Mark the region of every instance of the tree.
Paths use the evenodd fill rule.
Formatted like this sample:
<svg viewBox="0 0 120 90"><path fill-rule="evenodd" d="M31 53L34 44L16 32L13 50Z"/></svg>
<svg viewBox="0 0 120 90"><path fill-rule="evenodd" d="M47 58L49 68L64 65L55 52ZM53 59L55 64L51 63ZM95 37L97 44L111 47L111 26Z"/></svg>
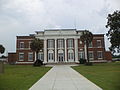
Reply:
<svg viewBox="0 0 120 90"><path fill-rule="evenodd" d="M6 49L2 46L4 45L0 45L0 53L3 54L5 50Z"/></svg>
<svg viewBox="0 0 120 90"><path fill-rule="evenodd" d="M84 32L83 30L81 37L80 35L80 39L86 46L87 56L87 60L89 64L89 60L88 47L90 43L91 43L93 38L93 34L87 30L85 30Z"/></svg>
<svg viewBox="0 0 120 90"><path fill-rule="evenodd" d="M107 35L107 36L110 41L111 45L109 49L114 53L117 52L119 53L120 51L120 11L116 11L112 14L108 14L107 21L108 19L107 23L106 28L110 28L109 29L106 35Z"/></svg>
<svg viewBox="0 0 120 90"><path fill-rule="evenodd" d="M31 49L32 50L36 52L36 58L38 61L38 54L40 50L43 50L43 40L42 40L35 38L31 43L30 47Z"/></svg>

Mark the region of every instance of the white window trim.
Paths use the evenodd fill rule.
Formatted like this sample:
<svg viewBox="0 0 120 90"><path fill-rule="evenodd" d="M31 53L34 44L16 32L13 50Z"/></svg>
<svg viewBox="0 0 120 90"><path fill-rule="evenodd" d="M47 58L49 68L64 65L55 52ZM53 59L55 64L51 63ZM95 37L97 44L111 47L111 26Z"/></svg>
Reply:
<svg viewBox="0 0 120 90"><path fill-rule="evenodd" d="M58 53L58 60L59 62L59 58L60 54L62 54L63 60L64 62L64 53Z"/></svg>
<svg viewBox="0 0 120 90"><path fill-rule="evenodd" d="M93 48L93 44L91 41L90 44L92 44L90 47L88 44L88 48Z"/></svg>
<svg viewBox="0 0 120 90"><path fill-rule="evenodd" d="M49 61L53 61L54 60L54 53L48 53L48 59ZM50 54L52 54L53 54L53 60L52 58ZM50 55L50 59L49 60L49 55Z"/></svg>
<svg viewBox="0 0 120 90"><path fill-rule="evenodd" d="M58 48L60 49L64 49L64 40L62 39L58 39Z"/></svg>
<svg viewBox="0 0 120 90"><path fill-rule="evenodd" d="M40 52L38 53L39 59L43 61L44 60L44 56L43 52ZM42 60L42 56L43 54L43 58Z"/></svg>
<svg viewBox="0 0 120 90"><path fill-rule="evenodd" d="M54 40L52 39L48 39L48 40L47 44L48 42L48 47L49 49L53 49L54 47Z"/></svg>
<svg viewBox="0 0 120 90"><path fill-rule="evenodd" d="M74 40L72 39L68 39L68 43L67 41L68 45L69 50L70 49L74 48L74 44L73 46L74 42ZM71 42L72 42L72 43L71 44Z"/></svg>
<svg viewBox="0 0 120 90"><path fill-rule="evenodd" d="M48 62L53 62L54 61L54 51L53 50L49 50L48 53ZM53 54L53 56L53 60L52 57L51 58L52 55L49 54L51 54ZM49 56L50 55L50 58L49 60Z"/></svg>
<svg viewBox="0 0 120 90"><path fill-rule="evenodd" d="M82 59L84 59L85 58L84 55L84 51L79 51L78 55L79 54L83 54L83 58ZM79 55L79 59L81 59L80 56Z"/></svg>
<svg viewBox="0 0 120 90"><path fill-rule="evenodd" d="M97 43L100 42L100 46L97 46L97 48L101 48L102 46L101 40L97 40Z"/></svg>
<svg viewBox="0 0 120 90"><path fill-rule="evenodd" d="M19 61L24 61L24 57L23 59L20 59L20 54L23 54L24 56L24 53L20 52L22 53L19 53Z"/></svg>
<svg viewBox="0 0 120 90"><path fill-rule="evenodd" d="M20 42L20 46L19 47L20 49L24 49L25 46L21 48L21 43L24 44L24 42Z"/></svg>
<svg viewBox="0 0 120 90"><path fill-rule="evenodd" d="M33 52L29 52L28 55L28 61L33 61ZM29 59L29 54L32 54L32 59Z"/></svg>
<svg viewBox="0 0 120 90"><path fill-rule="evenodd" d="M92 58L89 57L90 60L93 60L94 59L94 55L93 51L89 51L89 53L92 53Z"/></svg>
<svg viewBox="0 0 120 90"><path fill-rule="evenodd" d="M29 47L27 48L32 49L30 47L31 41L29 41Z"/></svg>
<svg viewBox="0 0 120 90"><path fill-rule="evenodd" d="M69 61L74 61L74 51L73 50L70 50L68 51L68 59ZM73 53L73 58L71 58ZM69 55L71 55L69 56ZM69 58L70 57L70 58Z"/></svg>
<svg viewBox="0 0 120 90"><path fill-rule="evenodd" d="M101 51L97 51L97 58L99 59L103 59L103 52ZM99 52L102 53L102 58L98 58L98 54Z"/></svg>

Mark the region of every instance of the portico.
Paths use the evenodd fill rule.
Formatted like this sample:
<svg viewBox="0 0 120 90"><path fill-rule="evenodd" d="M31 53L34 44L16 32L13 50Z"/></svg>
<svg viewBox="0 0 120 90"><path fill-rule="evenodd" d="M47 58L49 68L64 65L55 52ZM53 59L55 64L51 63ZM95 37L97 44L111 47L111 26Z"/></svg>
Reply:
<svg viewBox="0 0 120 90"><path fill-rule="evenodd" d="M36 38L43 39L44 41L44 63L52 63L67 62L78 62L78 39L80 38L80 34L78 34L77 35L76 30L72 29L73 30L46 30L43 32L39 31L38 33L37 31Z"/></svg>

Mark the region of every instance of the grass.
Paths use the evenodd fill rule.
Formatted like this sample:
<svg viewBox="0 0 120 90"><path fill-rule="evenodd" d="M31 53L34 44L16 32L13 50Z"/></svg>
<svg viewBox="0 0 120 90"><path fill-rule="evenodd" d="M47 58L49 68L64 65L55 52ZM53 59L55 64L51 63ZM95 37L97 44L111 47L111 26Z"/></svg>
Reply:
<svg viewBox="0 0 120 90"><path fill-rule="evenodd" d="M38 80L49 70L50 70L50 67L34 67L31 65L5 65L5 72L2 74L0 74L0 90L27 90Z"/></svg>
<svg viewBox="0 0 120 90"><path fill-rule="evenodd" d="M105 63L95 64L92 66L87 66L83 65L71 67L74 69L84 76L88 79L93 82L97 85L99 86L104 90L120 90L120 62L116 62L112 63Z"/></svg>

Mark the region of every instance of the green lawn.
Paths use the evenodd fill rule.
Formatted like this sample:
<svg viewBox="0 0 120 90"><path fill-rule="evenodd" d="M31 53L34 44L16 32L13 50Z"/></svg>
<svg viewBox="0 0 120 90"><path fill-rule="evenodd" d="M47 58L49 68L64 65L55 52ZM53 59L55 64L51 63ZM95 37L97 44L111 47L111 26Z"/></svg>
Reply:
<svg viewBox="0 0 120 90"><path fill-rule="evenodd" d="M92 66L87 66L83 65L71 67L74 69L84 76L88 79L93 82L97 85L99 86L104 90L120 90L120 62L116 62L112 63L107 63L95 64Z"/></svg>
<svg viewBox="0 0 120 90"><path fill-rule="evenodd" d="M34 67L31 65L5 65L5 72L4 74L0 74L0 90L27 90L38 80L49 70L52 68L48 67L42 67L44 66L40 67Z"/></svg>

